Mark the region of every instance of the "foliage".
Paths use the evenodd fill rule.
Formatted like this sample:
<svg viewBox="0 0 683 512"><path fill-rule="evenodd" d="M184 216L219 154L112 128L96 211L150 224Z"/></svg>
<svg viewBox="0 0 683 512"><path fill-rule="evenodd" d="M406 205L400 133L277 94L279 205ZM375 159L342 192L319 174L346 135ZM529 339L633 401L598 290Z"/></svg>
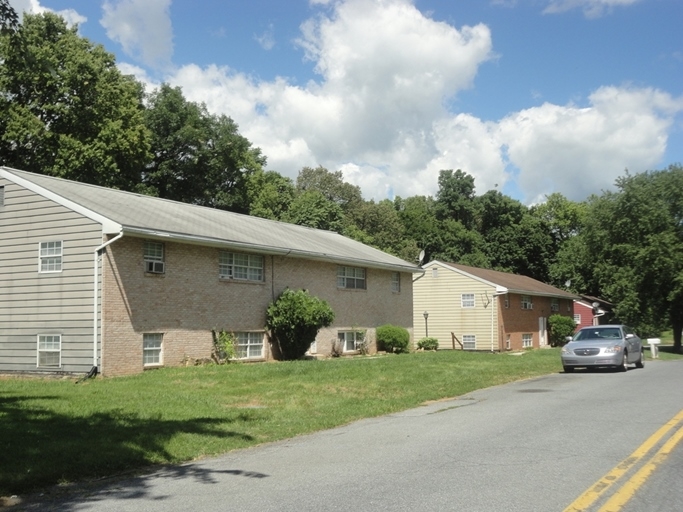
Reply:
<svg viewBox="0 0 683 512"><path fill-rule="evenodd" d="M266 171L258 170L249 176L247 187L247 191L249 204L249 215L275 220L280 220L289 209L295 197L295 188L291 179L282 176L274 171Z"/></svg>
<svg viewBox="0 0 683 512"><path fill-rule="evenodd" d="M548 319L549 334L551 346L555 347L564 345L566 342L566 338L573 335L576 328L576 325L573 319L567 316L557 314L553 314Z"/></svg>
<svg viewBox="0 0 683 512"><path fill-rule="evenodd" d="M288 211L282 216L281 220L294 224L341 233L344 228L344 215L340 206L336 203L327 198L320 192L313 190L304 192L293 200Z"/></svg>
<svg viewBox="0 0 683 512"><path fill-rule="evenodd" d="M674 349L681 351L681 330L683 326L683 231L681 227L683 218L683 167L676 165L662 171L654 171L633 175L627 174L617 180L618 192L606 193L589 201L583 238L586 254L592 263L590 279L604 297L615 305L614 312L618 319L633 326L643 336L656 335L670 324L674 329Z"/></svg>
<svg viewBox="0 0 683 512"><path fill-rule="evenodd" d="M16 12L9 3L9 0L0 0L0 34L11 34L17 31L19 26L19 20Z"/></svg>
<svg viewBox="0 0 683 512"><path fill-rule="evenodd" d="M410 339L410 335L407 329L402 327L388 324L380 326L376 328L376 338L378 347L388 352L399 353L408 352Z"/></svg>
<svg viewBox="0 0 683 512"><path fill-rule="evenodd" d="M331 172L322 166L316 168L304 167L299 173L296 182L296 188L299 193L303 193L309 191L319 192L325 198L339 206L343 212L349 212L357 209L363 202L360 188L344 181L342 171Z"/></svg>
<svg viewBox="0 0 683 512"><path fill-rule="evenodd" d="M219 364L225 364L237 358L237 351L236 347L237 343L236 339L233 333L226 332L225 330L216 331L212 331L214 348L212 356L215 361Z"/></svg>
<svg viewBox="0 0 683 512"><path fill-rule="evenodd" d="M424 350L437 350L439 345L438 339L433 337L425 337L420 339L417 343L417 348Z"/></svg>
<svg viewBox="0 0 683 512"><path fill-rule="evenodd" d="M204 105L186 101L180 88L163 84L149 96L145 119L152 136L152 160L144 174L143 184L146 192L163 198L246 213L249 209L249 176L260 171L266 161L259 148L253 148L248 140L238 133L238 127L231 118L223 115L218 116L209 113Z"/></svg>
<svg viewBox="0 0 683 512"><path fill-rule="evenodd" d="M474 178L470 175L458 169L454 172L453 170L442 170L439 172L438 183L439 188L437 194L436 200L437 204L437 215L442 219L449 218L459 222L468 229L473 228L475 214L473 201L475 189L474 182Z"/></svg>
<svg viewBox="0 0 683 512"><path fill-rule="evenodd" d="M305 290L296 290L286 289L277 300L270 304L267 311L266 323L277 343L282 358L286 360L292 360L302 358L316 337L320 328L329 326L334 319L334 313L327 302L311 295Z"/></svg>
<svg viewBox="0 0 683 512"><path fill-rule="evenodd" d="M51 13L38 15L25 14L23 21L12 35L4 34L0 36L0 116L0 160L5 165L40 173L116 188L132 190L140 179L140 173L148 159L150 135L144 123L141 85L131 77L122 75L116 66L114 56L78 35L77 27L69 28L61 17Z"/></svg>

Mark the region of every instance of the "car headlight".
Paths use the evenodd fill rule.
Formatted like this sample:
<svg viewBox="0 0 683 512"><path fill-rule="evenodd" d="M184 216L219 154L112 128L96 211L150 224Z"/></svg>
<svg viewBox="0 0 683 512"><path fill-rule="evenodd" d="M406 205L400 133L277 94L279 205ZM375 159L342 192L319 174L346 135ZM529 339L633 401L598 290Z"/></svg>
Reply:
<svg viewBox="0 0 683 512"><path fill-rule="evenodd" d="M614 353L618 353L622 351L622 347L620 345L616 345L614 346L605 348L604 351L604 353L610 354Z"/></svg>
<svg viewBox="0 0 683 512"><path fill-rule="evenodd" d="M564 347L562 347L561 352L562 355L573 355L573 351L571 349Z"/></svg>

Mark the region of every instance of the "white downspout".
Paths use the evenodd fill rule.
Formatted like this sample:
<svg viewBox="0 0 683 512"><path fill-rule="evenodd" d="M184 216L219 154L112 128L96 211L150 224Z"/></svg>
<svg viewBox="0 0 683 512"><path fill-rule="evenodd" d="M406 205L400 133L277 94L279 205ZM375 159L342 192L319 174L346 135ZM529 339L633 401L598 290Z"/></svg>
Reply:
<svg viewBox="0 0 683 512"><path fill-rule="evenodd" d="M100 252L109 245L119 239L123 236L123 232L120 232L117 236L97 247L94 251L94 290L93 333L93 368L98 366L97 356L98 324L98 259Z"/></svg>

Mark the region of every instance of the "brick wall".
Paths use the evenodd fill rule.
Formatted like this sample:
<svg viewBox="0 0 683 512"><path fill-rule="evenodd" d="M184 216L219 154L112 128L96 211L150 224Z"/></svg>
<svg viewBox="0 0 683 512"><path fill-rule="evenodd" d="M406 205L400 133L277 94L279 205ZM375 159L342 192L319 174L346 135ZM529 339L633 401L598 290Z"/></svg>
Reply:
<svg viewBox="0 0 683 512"><path fill-rule="evenodd" d="M533 309L521 309L521 294L511 294L499 297L499 321L500 349L505 351L508 334L510 342L510 350L523 350L523 334L532 334L532 343L534 348L538 348L540 344L539 327L539 317L547 318L555 314L560 314L573 318L573 301L569 299L559 299L559 311L551 311L551 297L532 296ZM509 307L505 308L505 300L507 296Z"/></svg>
<svg viewBox="0 0 683 512"><path fill-rule="evenodd" d="M188 358L197 359L209 357L212 349L212 329L235 332L264 330L267 306L286 288L306 289L313 295L328 301L337 316L331 328L320 330L317 341L317 354L329 355L338 330L367 329L369 339L374 342L374 328L385 323L400 325L412 331L412 275L401 274L401 293L391 293L391 271L366 269L367 290L339 290L336 284L337 264L277 256L264 256L264 281L259 283L218 279L219 249L165 241L165 274L145 274L143 258L143 238L124 237L108 247L103 263L102 372L109 376L142 372L142 333L163 333L163 363L170 366L179 365ZM273 357L265 340L264 359Z"/></svg>

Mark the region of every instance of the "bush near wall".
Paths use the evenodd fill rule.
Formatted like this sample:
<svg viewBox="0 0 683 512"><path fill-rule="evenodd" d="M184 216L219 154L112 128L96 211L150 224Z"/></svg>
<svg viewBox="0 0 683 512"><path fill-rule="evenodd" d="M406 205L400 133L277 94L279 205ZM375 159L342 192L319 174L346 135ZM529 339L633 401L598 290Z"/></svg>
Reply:
<svg viewBox="0 0 683 512"><path fill-rule="evenodd" d="M399 353L408 352L408 348L410 341L410 335L407 329L402 327L389 324L377 327L376 331L377 347L388 352Z"/></svg>

